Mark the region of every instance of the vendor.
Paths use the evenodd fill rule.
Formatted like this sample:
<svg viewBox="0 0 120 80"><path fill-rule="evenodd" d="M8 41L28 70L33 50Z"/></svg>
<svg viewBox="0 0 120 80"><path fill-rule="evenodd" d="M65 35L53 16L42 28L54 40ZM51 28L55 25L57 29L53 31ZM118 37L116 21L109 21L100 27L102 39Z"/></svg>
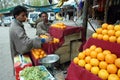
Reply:
<svg viewBox="0 0 120 80"><path fill-rule="evenodd" d="M45 39L42 39L38 37L31 39L27 36L24 28L23 22L24 22L26 21L27 11L25 7L21 6L16 6L13 11L13 15L15 19L14 20L11 24L9 32L11 33L9 33L10 35L10 42L11 56L14 63L14 56L21 54L27 53L28 52L33 48L41 48L41 44L49 41L49 38Z"/></svg>
<svg viewBox="0 0 120 80"><path fill-rule="evenodd" d="M48 14L46 12L42 12L40 15L40 16L42 20L42 22L40 22L37 24L36 31L36 35L40 36L41 34L50 36L50 34L48 32L49 28L51 24L52 23L48 21Z"/></svg>

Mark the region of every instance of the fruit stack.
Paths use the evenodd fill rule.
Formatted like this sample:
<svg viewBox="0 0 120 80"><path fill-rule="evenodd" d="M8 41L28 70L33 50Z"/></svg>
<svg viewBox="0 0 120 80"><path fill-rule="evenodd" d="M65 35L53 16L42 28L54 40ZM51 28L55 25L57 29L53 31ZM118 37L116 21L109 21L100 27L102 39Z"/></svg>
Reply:
<svg viewBox="0 0 120 80"><path fill-rule="evenodd" d="M59 43L61 41L57 38L52 38L52 41L48 42L51 43ZM40 35L40 38L45 38L45 39L49 37L46 35Z"/></svg>
<svg viewBox="0 0 120 80"><path fill-rule="evenodd" d="M120 25L113 25L105 23L103 24L102 24L101 28L97 28L96 31L97 32L92 34L92 38L94 38L107 41L112 42L119 43L120 45Z"/></svg>
<svg viewBox="0 0 120 80"><path fill-rule="evenodd" d="M46 54L44 50L40 49L33 49L31 50L32 54L36 60L40 59L46 56Z"/></svg>
<svg viewBox="0 0 120 80"><path fill-rule="evenodd" d="M87 48L78 54L78 56L73 59L73 62L79 66L83 67L84 68L93 74L96 75L103 80L120 80L120 58L116 56L117 55L110 52L112 51L108 50L104 50L100 47L94 46L96 45L92 45L88 48Z"/></svg>
<svg viewBox="0 0 120 80"><path fill-rule="evenodd" d="M66 25L64 23L60 22L58 23L52 24L51 27L62 29L66 29Z"/></svg>

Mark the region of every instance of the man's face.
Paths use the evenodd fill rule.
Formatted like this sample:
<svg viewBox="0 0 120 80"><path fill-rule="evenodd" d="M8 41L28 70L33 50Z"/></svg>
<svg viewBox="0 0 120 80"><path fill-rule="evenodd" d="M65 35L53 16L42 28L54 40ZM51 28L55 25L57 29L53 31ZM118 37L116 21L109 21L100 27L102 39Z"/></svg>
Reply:
<svg viewBox="0 0 120 80"><path fill-rule="evenodd" d="M42 14L41 17L43 21L48 21L48 15L44 14Z"/></svg>
<svg viewBox="0 0 120 80"><path fill-rule="evenodd" d="M26 13L25 12L21 12L20 14L15 16L17 20L19 20L21 22L25 22L27 18L26 15Z"/></svg>

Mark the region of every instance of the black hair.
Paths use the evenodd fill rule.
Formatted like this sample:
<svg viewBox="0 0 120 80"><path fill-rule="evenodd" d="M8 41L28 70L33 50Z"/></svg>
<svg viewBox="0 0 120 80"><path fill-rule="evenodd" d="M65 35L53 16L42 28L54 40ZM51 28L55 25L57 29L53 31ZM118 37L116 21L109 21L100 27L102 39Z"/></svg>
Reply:
<svg viewBox="0 0 120 80"><path fill-rule="evenodd" d="M42 14L46 14L48 16L47 12L43 11L43 13L42 11L40 15L39 13L39 17L43 16L42 15Z"/></svg>
<svg viewBox="0 0 120 80"><path fill-rule="evenodd" d="M27 9L24 7L19 5L15 7L12 12L15 19L15 16L20 14L21 12L25 12L27 16Z"/></svg>

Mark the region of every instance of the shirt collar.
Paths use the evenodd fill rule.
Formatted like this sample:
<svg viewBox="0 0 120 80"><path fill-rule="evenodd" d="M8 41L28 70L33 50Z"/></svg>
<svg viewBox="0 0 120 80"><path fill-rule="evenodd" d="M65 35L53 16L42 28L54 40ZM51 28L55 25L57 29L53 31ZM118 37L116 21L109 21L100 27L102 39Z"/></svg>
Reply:
<svg viewBox="0 0 120 80"><path fill-rule="evenodd" d="M19 21L16 19L15 18L15 22L22 27L24 27L23 23Z"/></svg>

